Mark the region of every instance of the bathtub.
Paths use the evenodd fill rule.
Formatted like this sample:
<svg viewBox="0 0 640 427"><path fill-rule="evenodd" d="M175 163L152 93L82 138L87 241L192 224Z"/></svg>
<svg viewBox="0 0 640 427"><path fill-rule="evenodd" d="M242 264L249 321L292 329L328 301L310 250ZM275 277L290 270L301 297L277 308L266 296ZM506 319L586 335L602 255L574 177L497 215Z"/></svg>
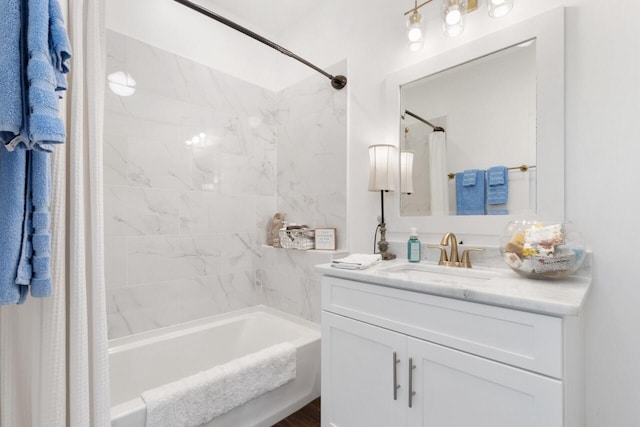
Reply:
<svg viewBox="0 0 640 427"><path fill-rule="evenodd" d="M264 306L263 305L111 340L109 344L109 353L112 409L111 414L112 427L145 427L146 407L140 396L142 392L196 373L285 341L291 342L297 349L296 379L212 420L206 427L270 426L299 409L320 395L320 327L315 324Z"/></svg>

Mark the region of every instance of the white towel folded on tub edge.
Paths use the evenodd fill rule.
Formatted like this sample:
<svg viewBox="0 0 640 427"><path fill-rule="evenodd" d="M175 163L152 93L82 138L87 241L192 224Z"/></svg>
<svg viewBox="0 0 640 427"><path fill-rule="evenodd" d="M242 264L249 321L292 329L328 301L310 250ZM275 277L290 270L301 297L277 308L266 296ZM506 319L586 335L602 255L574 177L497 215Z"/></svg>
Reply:
<svg viewBox="0 0 640 427"><path fill-rule="evenodd" d="M265 393L281 386L296 377L296 348L290 343L286 342L265 349L168 384L143 392L141 396L147 406L146 427L194 427L199 426Z"/></svg>

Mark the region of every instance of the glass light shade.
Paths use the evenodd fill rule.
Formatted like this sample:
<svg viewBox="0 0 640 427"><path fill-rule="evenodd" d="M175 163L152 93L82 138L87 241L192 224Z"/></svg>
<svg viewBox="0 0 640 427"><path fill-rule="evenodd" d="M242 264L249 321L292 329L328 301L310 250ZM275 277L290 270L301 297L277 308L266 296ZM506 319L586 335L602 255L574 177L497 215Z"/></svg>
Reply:
<svg viewBox="0 0 640 427"><path fill-rule="evenodd" d="M449 37L454 37L459 35L464 31L465 19L467 8L467 0L444 0L442 6L443 33Z"/></svg>
<svg viewBox="0 0 640 427"><path fill-rule="evenodd" d="M506 15L512 10L513 6L513 0L487 0L488 4L488 13L490 17L498 18Z"/></svg>
<svg viewBox="0 0 640 427"><path fill-rule="evenodd" d="M369 147L370 166L369 171L369 191L395 191L395 180L397 172L397 168L398 162L396 149L394 145L381 144L377 145L373 145Z"/></svg>
<svg viewBox="0 0 640 427"><path fill-rule="evenodd" d="M413 169L414 153L411 151L401 151L400 156L401 193L406 194L411 194L414 192L413 185Z"/></svg>
<svg viewBox="0 0 640 427"><path fill-rule="evenodd" d="M135 92L136 81L129 74L122 71L118 71L108 75L107 79L110 90L116 95L125 97L133 95Z"/></svg>
<svg viewBox="0 0 640 427"><path fill-rule="evenodd" d="M420 14L415 10L410 16L407 22L407 37L409 41L410 50L415 51L420 50L424 44L424 35L425 31L423 26L423 22Z"/></svg>

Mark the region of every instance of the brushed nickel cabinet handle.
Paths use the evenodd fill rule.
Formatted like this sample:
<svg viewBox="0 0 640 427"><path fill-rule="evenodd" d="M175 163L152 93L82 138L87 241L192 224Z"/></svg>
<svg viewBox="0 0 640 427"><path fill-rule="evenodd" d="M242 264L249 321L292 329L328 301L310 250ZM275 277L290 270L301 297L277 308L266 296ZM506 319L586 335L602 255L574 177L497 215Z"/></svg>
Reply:
<svg viewBox="0 0 640 427"><path fill-rule="evenodd" d="M412 376L413 371L416 367L413 363L413 359L409 357L409 361L408 382L408 407L412 409L413 397L416 393L413 390L413 374Z"/></svg>
<svg viewBox="0 0 640 427"><path fill-rule="evenodd" d="M397 357L397 353L393 351L393 396L394 400L397 400L397 392L400 387L397 383L397 366L400 362L400 361Z"/></svg>

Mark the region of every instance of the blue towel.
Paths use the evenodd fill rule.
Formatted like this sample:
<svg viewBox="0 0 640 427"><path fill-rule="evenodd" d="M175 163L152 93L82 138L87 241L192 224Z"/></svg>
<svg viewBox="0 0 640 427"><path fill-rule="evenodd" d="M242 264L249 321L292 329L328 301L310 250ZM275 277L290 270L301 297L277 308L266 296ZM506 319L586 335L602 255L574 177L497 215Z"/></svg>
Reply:
<svg viewBox="0 0 640 427"><path fill-rule="evenodd" d="M491 205L506 204L508 201L508 171L506 167L502 166L496 166L488 169L487 173L488 177L487 200L487 204Z"/></svg>
<svg viewBox="0 0 640 427"><path fill-rule="evenodd" d="M0 145L6 145L19 134L23 126L22 83L22 36L21 31L23 27L22 20L22 0L1 0L0 5L0 92L2 98L0 105Z"/></svg>
<svg viewBox="0 0 640 427"><path fill-rule="evenodd" d="M505 178L507 174L507 168L503 166L490 167L487 171L488 183L489 186L495 186L505 184Z"/></svg>
<svg viewBox="0 0 640 427"><path fill-rule="evenodd" d="M35 297L45 297L51 295L50 260L50 230L49 226L50 184L50 153L30 149L27 153L27 181L26 218L24 222L22 241L22 250L15 283L22 285L30 285L31 295Z"/></svg>
<svg viewBox="0 0 640 427"><path fill-rule="evenodd" d="M70 70L71 46L64 25L63 17L58 0L49 0L49 29L50 53L53 66L55 71L57 83L56 91L62 91L67 89L67 84L66 75Z"/></svg>
<svg viewBox="0 0 640 427"><path fill-rule="evenodd" d="M456 174L455 178L456 182L456 195L457 215L485 215L485 173L481 170L476 170L475 174L476 176L476 184L472 186L464 186L464 173L460 172Z"/></svg>
<svg viewBox="0 0 640 427"><path fill-rule="evenodd" d="M27 152L23 150L17 150L9 153L4 147L0 147L0 305L21 303L26 298L28 287L16 284L17 268L19 262L23 237L23 227L25 216L25 191L27 167Z"/></svg>
<svg viewBox="0 0 640 427"><path fill-rule="evenodd" d="M463 174L463 186L466 187L475 186L476 184L476 179L478 170L476 169L473 169L469 170L465 170Z"/></svg>
<svg viewBox="0 0 640 427"><path fill-rule="evenodd" d="M59 109L56 92L60 87L61 81L57 74L68 71L68 57L70 53L64 49L68 49L68 40L61 35L61 16L53 16L52 24L50 10L54 13L59 12L59 5L50 4L59 0L28 0L27 34L28 62L27 70L28 84L28 100L30 109L28 126L29 148L33 148L46 151L52 151L51 144L64 143L66 136L65 127L59 115ZM51 39L49 35L55 36L56 40Z"/></svg>

